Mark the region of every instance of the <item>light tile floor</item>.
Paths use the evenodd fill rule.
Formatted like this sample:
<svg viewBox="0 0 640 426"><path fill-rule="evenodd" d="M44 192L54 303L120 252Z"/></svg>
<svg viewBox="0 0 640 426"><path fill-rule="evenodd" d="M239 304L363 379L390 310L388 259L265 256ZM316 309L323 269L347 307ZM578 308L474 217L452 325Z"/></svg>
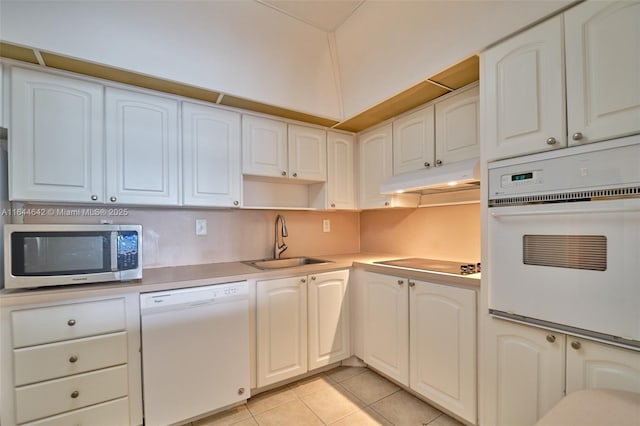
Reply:
<svg viewBox="0 0 640 426"><path fill-rule="evenodd" d="M246 426L250 425L281 426L328 425L353 426L385 425L406 426L461 426L462 424L405 391L369 369L356 367L339 367L328 371L253 397L245 404L194 422L189 426Z"/></svg>

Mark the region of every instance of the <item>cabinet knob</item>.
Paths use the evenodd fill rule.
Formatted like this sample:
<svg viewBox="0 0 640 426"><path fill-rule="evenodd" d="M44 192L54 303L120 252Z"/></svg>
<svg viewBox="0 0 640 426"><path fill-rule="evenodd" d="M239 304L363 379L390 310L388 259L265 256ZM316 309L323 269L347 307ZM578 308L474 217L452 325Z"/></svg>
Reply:
<svg viewBox="0 0 640 426"><path fill-rule="evenodd" d="M91 195L91 200L95 201L98 200L98 196L96 195Z"/></svg>
<svg viewBox="0 0 640 426"><path fill-rule="evenodd" d="M74 326L76 324L76 320L74 319L69 319L67 322L68 326Z"/></svg>
<svg viewBox="0 0 640 426"><path fill-rule="evenodd" d="M71 398L75 399L79 397L79 391L75 390L77 391L73 391L70 395Z"/></svg>
<svg viewBox="0 0 640 426"><path fill-rule="evenodd" d="M415 286L415 282L411 281L408 281L408 283L410 287L414 287Z"/></svg>
<svg viewBox="0 0 640 426"><path fill-rule="evenodd" d="M238 202L237 200L233 202L234 207L235 206L238 206L239 204L239 200Z"/></svg>
<svg viewBox="0 0 640 426"><path fill-rule="evenodd" d="M576 141L583 139L583 134L580 132L576 132L572 134L572 139Z"/></svg>
<svg viewBox="0 0 640 426"><path fill-rule="evenodd" d="M425 162L424 165L424 167L429 168L431 166L429 162Z"/></svg>
<svg viewBox="0 0 640 426"><path fill-rule="evenodd" d="M281 174L282 176L286 176L287 174L287 172L286 171L282 171Z"/></svg>
<svg viewBox="0 0 640 426"><path fill-rule="evenodd" d="M69 362L72 363L74 363L78 361L78 357L77 355L73 355L69 358Z"/></svg>
<svg viewBox="0 0 640 426"><path fill-rule="evenodd" d="M298 176L297 173L294 172L293 175L293 177L297 177Z"/></svg>
<svg viewBox="0 0 640 426"><path fill-rule="evenodd" d="M442 163L442 160L436 160L436 165L438 166L442 165L443 161Z"/></svg>
<svg viewBox="0 0 640 426"><path fill-rule="evenodd" d="M556 341L556 337L553 335L547 335L546 338L547 341L551 343L554 343Z"/></svg>
<svg viewBox="0 0 640 426"><path fill-rule="evenodd" d="M238 389L238 395L243 395L245 392L245 388L242 387Z"/></svg>
<svg viewBox="0 0 640 426"><path fill-rule="evenodd" d="M335 203L331 203L331 207L334 208L335 208Z"/></svg>
<svg viewBox="0 0 640 426"><path fill-rule="evenodd" d="M388 201L384 203L385 206L389 206L390 204Z"/></svg>
<svg viewBox="0 0 640 426"><path fill-rule="evenodd" d="M403 285L404 283L404 281L402 280L398 280L397 283L399 285Z"/></svg>
<svg viewBox="0 0 640 426"><path fill-rule="evenodd" d="M303 278L299 281L302 283L306 283L306 279L304 278Z"/></svg>
<svg viewBox="0 0 640 426"><path fill-rule="evenodd" d="M572 343L571 341L571 347L576 350L579 350L581 347L581 343L577 341L573 341Z"/></svg>
<svg viewBox="0 0 640 426"><path fill-rule="evenodd" d="M546 143L549 145L555 145L557 142L556 138L552 137L550 137L546 139Z"/></svg>
<svg viewBox="0 0 640 426"><path fill-rule="evenodd" d="M118 199L114 196L111 196L110 199L111 202L116 202L117 200Z"/></svg>
<svg viewBox="0 0 640 426"><path fill-rule="evenodd" d="M314 282L317 278L316 276L312 276L311 278Z"/></svg>

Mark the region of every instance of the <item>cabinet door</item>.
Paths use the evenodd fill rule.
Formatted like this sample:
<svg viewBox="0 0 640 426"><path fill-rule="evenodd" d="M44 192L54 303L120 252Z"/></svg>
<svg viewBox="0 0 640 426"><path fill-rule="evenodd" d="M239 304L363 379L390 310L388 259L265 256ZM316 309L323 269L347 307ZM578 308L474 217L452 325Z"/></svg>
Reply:
<svg viewBox="0 0 640 426"><path fill-rule="evenodd" d="M588 1L569 10L565 14L566 69L567 77L567 113L570 144L576 144L596 141L633 133L640 132L640 42L640 2L636 1L612 2Z"/></svg>
<svg viewBox="0 0 640 426"><path fill-rule="evenodd" d="M11 72L11 126L9 142L10 166L10 199L21 201L104 202L103 109L103 87L97 84L21 68L13 68Z"/></svg>
<svg viewBox="0 0 640 426"><path fill-rule="evenodd" d="M118 203L148 205L178 205L179 160L177 127L178 117L178 102L171 99L142 93L112 88L107 88L105 101L107 177L107 202Z"/></svg>
<svg viewBox="0 0 640 426"><path fill-rule="evenodd" d="M567 394L582 389L605 388L640 393L640 352L618 348L613 346L568 336L567 355L567 375L566 390Z"/></svg>
<svg viewBox="0 0 640 426"><path fill-rule="evenodd" d="M380 185L386 179L392 176L392 124L387 125L358 135L359 150L360 154L359 159L360 168L359 197L359 208L363 209L374 208L381 208L389 205L389 198L385 195L380 194Z"/></svg>
<svg viewBox="0 0 640 426"><path fill-rule="evenodd" d="M443 101L436 103L435 107L436 125L436 166L479 157L479 87L475 87L450 97Z"/></svg>
<svg viewBox="0 0 640 426"><path fill-rule="evenodd" d="M329 131L327 135L328 168L327 185L329 209L356 209L355 196L354 163L354 154L355 144L353 135Z"/></svg>
<svg viewBox="0 0 640 426"><path fill-rule="evenodd" d="M309 361L308 366L310 370L345 359L350 356L349 309L349 299L347 289L349 277L349 270L310 275L308 285L308 355Z"/></svg>
<svg viewBox="0 0 640 426"><path fill-rule="evenodd" d="M565 335L496 319L489 319L485 336L486 343L484 371L486 381L484 407L485 424L500 426L520 425L525 426L534 424L563 397L565 372L564 366L565 346Z"/></svg>
<svg viewBox="0 0 640 426"><path fill-rule="evenodd" d="M257 281L257 313L256 317L257 325L257 386L261 387L305 373L307 369L307 290L306 277L295 277L286 279Z"/></svg>
<svg viewBox="0 0 640 426"><path fill-rule="evenodd" d="M239 206L241 189L240 113L185 102L182 106L183 128L183 204L190 206L210 206L233 207Z"/></svg>
<svg viewBox="0 0 640 426"><path fill-rule="evenodd" d="M472 423L476 423L476 297L475 292L471 290L419 281L410 281L410 320L409 324L410 336L410 385L413 390Z"/></svg>
<svg viewBox="0 0 640 426"><path fill-rule="evenodd" d="M409 384L409 338L408 283L406 279L373 273L366 273L365 290L365 336L364 340L365 362L373 367L406 386Z"/></svg>
<svg viewBox="0 0 640 426"><path fill-rule="evenodd" d="M398 119L393 122L393 174L396 175L407 172L428 168L434 166L434 106L430 106Z"/></svg>
<svg viewBox="0 0 640 426"><path fill-rule="evenodd" d="M287 145L287 128L286 123L269 119L247 115L243 115L242 120L242 141L243 163L242 170L243 174L278 177L287 177L288 173L287 160L288 162Z"/></svg>
<svg viewBox="0 0 640 426"><path fill-rule="evenodd" d="M484 142L488 160L511 157L558 148L566 147L566 138L564 70L562 16L558 16L534 27L488 50L481 55L481 96L483 104Z"/></svg>
<svg viewBox="0 0 640 426"><path fill-rule="evenodd" d="M326 131L322 129L296 125L288 125L288 160L290 177L299 179L323 182L327 180L327 160Z"/></svg>

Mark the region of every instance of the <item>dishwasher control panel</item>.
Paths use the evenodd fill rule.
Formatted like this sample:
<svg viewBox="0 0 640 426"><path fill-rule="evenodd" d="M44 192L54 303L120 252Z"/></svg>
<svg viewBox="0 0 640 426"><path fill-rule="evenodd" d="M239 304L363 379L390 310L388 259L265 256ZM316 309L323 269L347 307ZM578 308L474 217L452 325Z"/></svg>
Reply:
<svg viewBox="0 0 640 426"><path fill-rule="evenodd" d="M175 309L181 307L189 307L199 305L203 305L221 303L248 298L248 286L246 281L241 282L227 283L177 289L157 292L146 293L140 294L140 307L142 313L148 313L152 311L168 309Z"/></svg>

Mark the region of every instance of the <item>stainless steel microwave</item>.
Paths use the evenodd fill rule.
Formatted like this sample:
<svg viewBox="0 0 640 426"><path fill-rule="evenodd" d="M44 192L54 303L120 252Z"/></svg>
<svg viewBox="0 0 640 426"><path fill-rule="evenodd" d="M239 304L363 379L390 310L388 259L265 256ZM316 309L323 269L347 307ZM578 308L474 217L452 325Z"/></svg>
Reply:
<svg viewBox="0 0 640 426"><path fill-rule="evenodd" d="M142 278L142 225L67 225L21 224L21 225L4 225L5 274L4 279L5 288L27 288L49 286L132 280Z"/></svg>

